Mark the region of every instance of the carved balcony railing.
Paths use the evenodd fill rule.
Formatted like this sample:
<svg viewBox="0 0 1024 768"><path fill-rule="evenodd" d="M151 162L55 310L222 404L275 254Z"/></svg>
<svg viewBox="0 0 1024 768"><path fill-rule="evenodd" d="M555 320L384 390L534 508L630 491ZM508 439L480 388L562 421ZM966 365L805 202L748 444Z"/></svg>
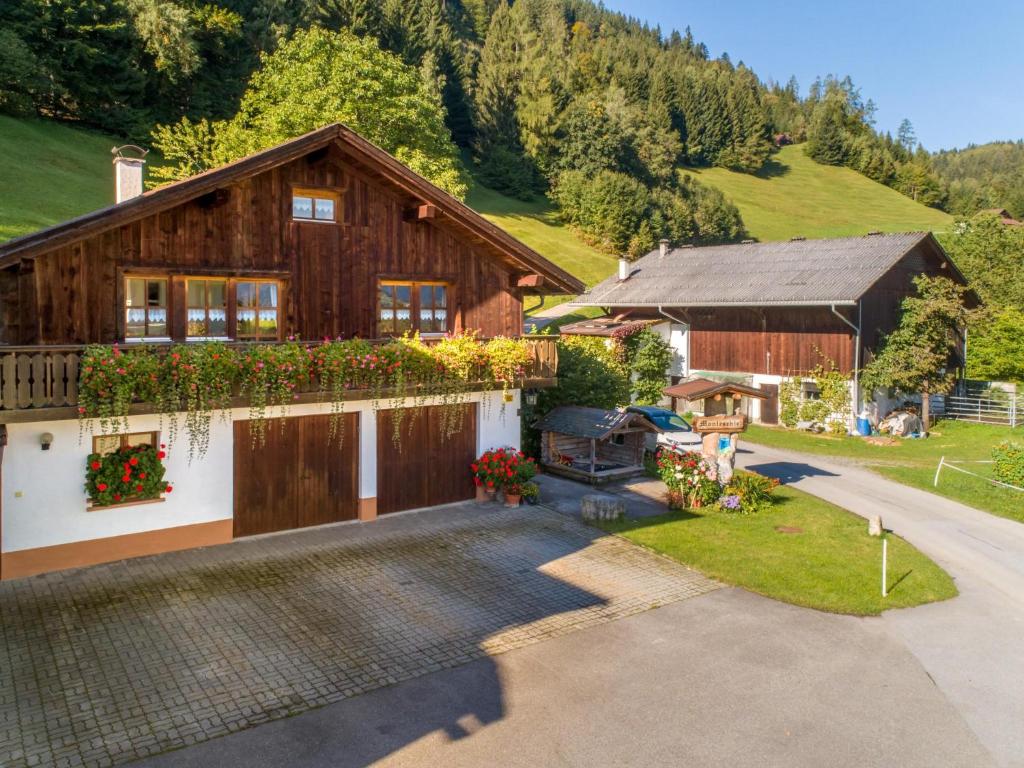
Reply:
<svg viewBox="0 0 1024 768"><path fill-rule="evenodd" d="M41 418L70 418L77 413L79 369L85 345L49 345L45 346L0 346L0 423L15 421L37 420ZM557 336L552 336L527 337L532 358L517 386L525 388L544 388L556 385L558 367ZM305 400L310 401L323 397L315 382L304 389ZM245 343L229 343L233 347L252 346ZM169 349L171 344L159 344L152 347ZM121 348L130 351L130 344Z"/></svg>

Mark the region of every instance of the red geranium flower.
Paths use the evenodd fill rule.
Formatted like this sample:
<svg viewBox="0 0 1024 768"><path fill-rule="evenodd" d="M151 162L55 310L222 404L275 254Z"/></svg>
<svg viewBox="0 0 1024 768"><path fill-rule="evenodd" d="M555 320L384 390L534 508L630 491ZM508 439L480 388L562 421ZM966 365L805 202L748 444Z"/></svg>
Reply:
<svg viewBox="0 0 1024 768"><path fill-rule="evenodd" d="M131 480L130 476L126 475L121 478L121 479L123 483L127 484L131 482Z"/></svg>
<svg viewBox="0 0 1024 768"><path fill-rule="evenodd" d="M143 490L144 486L141 484L137 484L136 486L136 490L137 492L141 492Z"/></svg>
<svg viewBox="0 0 1024 768"><path fill-rule="evenodd" d="M173 490L172 486L168 485L165 489L165 493L169 493Z"/></svg>
<svg viewBox="0 0 1024 768"><path fill-rule="evenodd" d="M102 466L100 462L98 461L93 461L90 466L92 470L99 470Z"/></svg>
<svg viewBox="0 0 1024 768"><path fill-rule="evenodd" d="M102 492L106 490L108 486L106 485L108 484L102 482L97 484L97 489Z"/></svg>
<svg viewBox="0 0 1024 768"><path fill-rule="evenodd" d="M129 464L134 467L138 465L138 461L137 457L133 457L129 460Z"/></svg>
<svg viewBox="0 0 1024 768"><path fill-rule="evenodd" d="M166 453L162 450L157 453L157 458L159 459L163 459L166 457Z"/></svg>
<svg viewBox="0 0 1024 768"><path fill-rule="evenodd" d="M122 497L120 494L114 494L113 497L114 501L120 501Z"/></svg>

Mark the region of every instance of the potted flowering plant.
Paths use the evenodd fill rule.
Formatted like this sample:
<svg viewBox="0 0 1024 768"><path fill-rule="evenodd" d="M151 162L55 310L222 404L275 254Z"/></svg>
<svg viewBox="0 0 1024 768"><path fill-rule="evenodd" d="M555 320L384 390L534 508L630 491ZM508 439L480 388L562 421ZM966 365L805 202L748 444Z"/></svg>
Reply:
<svg viewBox="0 0 1024 768"><path fill-rule="evenodd" d="M665 482L668 489L669 506L673 508L699 508L713 503L722 495L722 488L718 481L717 467L701 456L669 449L664 449L658 452L656 460L660 477Z"/></svg>
<svg viewBox="0 0 1024 768"><path fill-rule="evenodd" d="M518 507L528 485L536 474L536 467L533 457L527 457L521 450L509 449L505 454L505 479L503 485L506 507Z"/></svg>
<svg viewBox="0 0 1024 768"><path fill-rule="evenodd" d="M503 485L505 476L505 462L504 449L485 451L470 467L477 493L476 497L478 501L493 501L498 490Z"/></svg>
<svg viewBox="0 0 1024 768"><path fill-rule="evenodd" d="M165 470L163 460L166 456L163 445L158 448L151 445L127 446L106 454L92 454L88 457L85 488L92 506L99 507L158 499L164 494L172 492L172 486L164 480Z"/></svg>

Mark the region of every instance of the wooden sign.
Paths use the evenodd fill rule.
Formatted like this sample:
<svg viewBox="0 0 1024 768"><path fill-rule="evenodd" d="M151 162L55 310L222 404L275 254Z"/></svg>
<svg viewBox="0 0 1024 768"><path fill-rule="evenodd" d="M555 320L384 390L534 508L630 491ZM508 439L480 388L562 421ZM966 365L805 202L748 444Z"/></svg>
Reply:
<svg viewBox="0 0 1024 768"><path fill-rule="evenodd" d="M702 434L715 433L727 434L744 432L747 425L746 418L742 413L733 415L722 415L694 417L692 425L695 431Z"/></svg>

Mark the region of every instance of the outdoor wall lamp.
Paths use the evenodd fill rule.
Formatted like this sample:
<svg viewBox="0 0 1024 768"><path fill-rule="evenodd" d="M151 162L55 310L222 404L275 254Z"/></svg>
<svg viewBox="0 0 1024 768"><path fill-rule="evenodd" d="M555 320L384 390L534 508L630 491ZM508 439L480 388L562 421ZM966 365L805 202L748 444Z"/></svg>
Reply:
<svg viewBox="0 0 1024 768"><path fill-rule="evenodd" d="M49 450L54 440L54 437L52 433L47 432L40 435L39 440L41 445L41 449L45 451Z"/></svg>
<svg viewBox="0 0 1024 768"><path fill-rule="evenodd" d="M529 406L535 406L538 401L538 394L536 390L528 390L524 393L525 395L525 403Z"/></svg>

